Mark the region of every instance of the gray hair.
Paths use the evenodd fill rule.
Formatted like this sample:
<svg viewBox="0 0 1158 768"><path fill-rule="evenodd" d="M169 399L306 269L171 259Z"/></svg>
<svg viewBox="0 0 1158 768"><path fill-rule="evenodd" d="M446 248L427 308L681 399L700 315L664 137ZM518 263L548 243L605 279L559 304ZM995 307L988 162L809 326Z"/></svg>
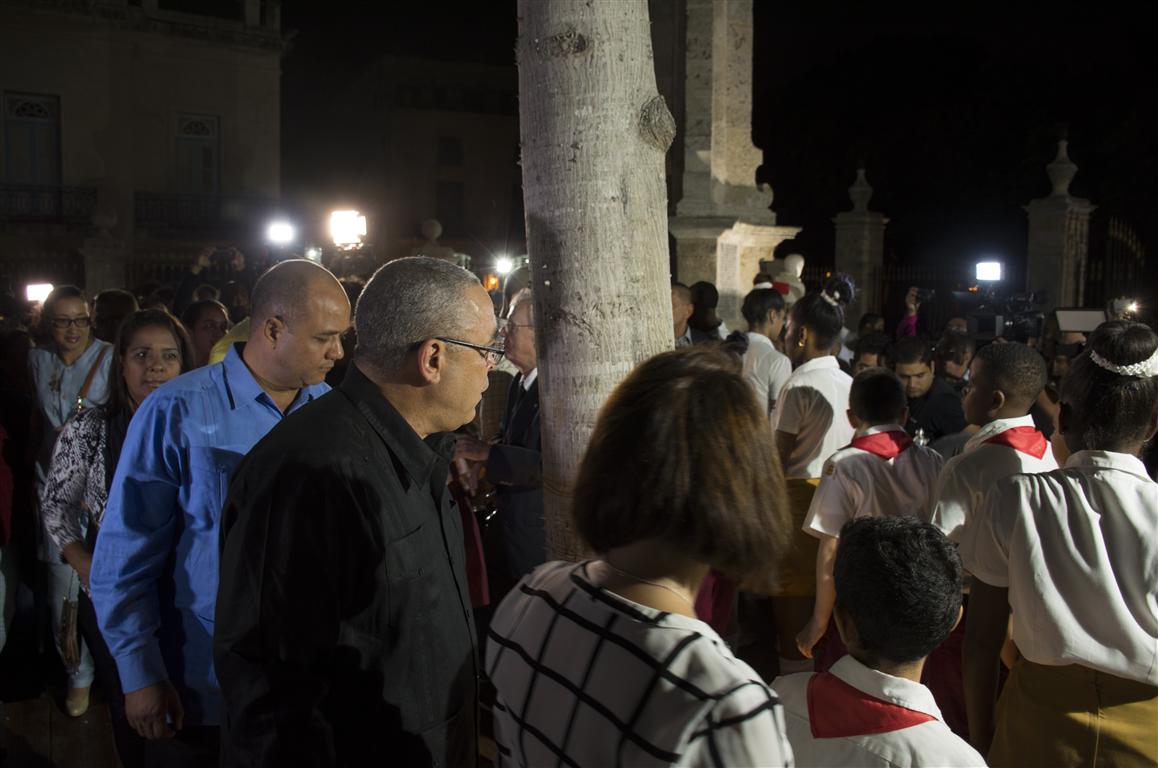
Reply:
<svg viewBox="0 0 1158 768"><path fill-rule="evenodd" d="M378 269L367 284L358 301L355 312L355 324L358 340L356 357L382 373L400 370L412 345L437 336L459 337L475 321L474 305L464 300L464 291L479 284L478 278L468 271L447 261L423 256L396 259Z"/></svg>
<svg viewBox="0 0 1158 768"><path fill-rule="evenodd" d="M515 307L525 302L529 302L530 306L530 320L532 325L534 325L535 319L535 314L533 298L533 292L530 287L526 287L519 290L512 295L509 301L509 306L506 315L508 319L513 312Z"/></svg>

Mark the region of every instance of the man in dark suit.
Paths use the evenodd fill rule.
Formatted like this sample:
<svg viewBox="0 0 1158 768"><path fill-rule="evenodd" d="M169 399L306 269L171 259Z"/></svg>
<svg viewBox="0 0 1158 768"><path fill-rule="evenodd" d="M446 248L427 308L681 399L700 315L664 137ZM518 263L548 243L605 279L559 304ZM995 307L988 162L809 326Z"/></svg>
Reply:
<svg viewBox="0 0 1158 768"><path fill-rule="evenodd" d="M510 314L503 327L505 338L505 357L520 371L511 384L498 440L492 446L465 435L458 437L455 458L464 458L485 463L486 479L497 486L497 523L500 527L509 574L515 581L546 560L540 443L540 424L535 337L530 291L524 290L514 298Z"/></svg>

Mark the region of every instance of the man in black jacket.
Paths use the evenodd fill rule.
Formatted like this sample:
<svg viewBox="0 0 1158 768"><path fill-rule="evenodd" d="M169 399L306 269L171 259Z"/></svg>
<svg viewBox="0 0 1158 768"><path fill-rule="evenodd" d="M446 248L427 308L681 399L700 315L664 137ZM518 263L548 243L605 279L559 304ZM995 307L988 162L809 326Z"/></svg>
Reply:
<svg viewBox="0 0 1158 768"><path fill-rule="evenodd" d="M913 436L919 428L929 441L960 432L967 426L959 393L943 379L934 375L936 371L932 347L919 337L901 337L895 344L890 355L894 370L905 386L909 410L909 419L904 428Z"/></svg>
<svg viewBox="0 0 1158 768"><path fill-rule="evenodd" d="M222 764L228 766L474 765L477 757L477 667L460 515L451 505L447 484L454 429L470 420L487 383L487 374L500 357L492 301L473 275L447 262L416 256L383 266L366 286L355 312L359 346L346 380L336 390L286 419L254 447L235 473L222 519L222 553L214 657L223 695Z"/></svg>

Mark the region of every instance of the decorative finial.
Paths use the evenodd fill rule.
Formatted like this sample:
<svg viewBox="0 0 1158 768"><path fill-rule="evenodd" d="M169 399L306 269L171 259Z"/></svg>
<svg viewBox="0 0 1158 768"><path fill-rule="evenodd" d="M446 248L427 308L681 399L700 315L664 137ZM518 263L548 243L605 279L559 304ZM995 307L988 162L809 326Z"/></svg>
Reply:
<svg viewBox="0 0 1158 768"><path fill-rule="evenodd" d="M1058 148L1056 158L1045 167L1053 188L1051 195L1055 197L1065 197L1069 195L1069 186L1078 171L1078 166L1072 162L1068 155L1068 142L1065 138L1058 141Z"/></svg>
<svg viewBox="0 0 1158 768"><path fill-rule="evenodd" d="M864 166L858 168L857 173L857 177L854 183L849 189L849 195L853 205L853 212L868 212L868 204L873 194L873 189L867 181Z"/></svg>

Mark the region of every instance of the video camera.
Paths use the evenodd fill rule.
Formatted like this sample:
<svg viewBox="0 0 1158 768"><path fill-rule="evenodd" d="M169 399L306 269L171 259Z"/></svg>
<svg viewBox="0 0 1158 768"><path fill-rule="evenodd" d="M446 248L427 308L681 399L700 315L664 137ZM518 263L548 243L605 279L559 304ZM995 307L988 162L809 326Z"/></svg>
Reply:
<svg viewBox="0 0 1158 768"><path fill-rule="evenodd" d="M1045 315L1041 308L1048 303L1048 295L1044 290L1030 293L1018 294L1002 298L993 296L976 310L967 315L969 333L976 339L980 341L1001 337L1011 341L1027 343L1032 339L1040 339L1043 330Z"/></svg>

